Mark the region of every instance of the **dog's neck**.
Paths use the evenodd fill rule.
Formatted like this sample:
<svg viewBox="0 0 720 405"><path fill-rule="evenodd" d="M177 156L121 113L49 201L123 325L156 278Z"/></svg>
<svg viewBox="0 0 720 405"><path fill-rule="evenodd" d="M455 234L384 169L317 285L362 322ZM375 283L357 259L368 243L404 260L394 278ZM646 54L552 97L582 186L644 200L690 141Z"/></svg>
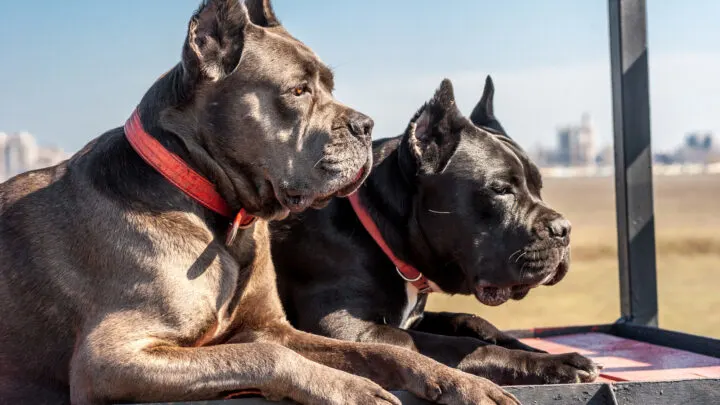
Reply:
<svg viewBox="0 0 720 405"><path fill-rule="evenodd" d="M143 98L138 107L143 125L147 133L156 139L166 148L180 157L192 168L214 184L218 192L235 213L243 208L247 211L265 216L269 214L267 207L274 205L266 201L258 194L256 185L258 174L220 166L203 141L204 137L198 124L199 108L196 101L201 97L201 88L188 89L181 64L177 65L154 83ZM189 96L191 92L195 93L194 97ZM250 165L244 169L250 170Z"/></svg>
<svg viewBox="0 0 720 405"><path fill-rule="evenodd" d="M425 236L421 232L416 216L417 188L412 177L402 176L401 172L398 147L402 141L402 137L379 141L373 148L375 166L371 174L359 191L365 208L372 219L377 226L383 238L396 256L402 260L412 265L422 273L436 265L432 252L427 243Z"/></svg>
<svg viewBox="0 0 720 405"><path fill-rule="evenodd" d="M138 109L142 126L142 130L161 144L163 148L180 158L192 169L212 182L225 203L236 213L245 206L243 198L236 192L227 175L212 159L202 146L192 140L190 130L194 117L183 96L180 84L182 69L176 68L168 72L153 85L139 104ZM227 217L206 207L174 185L130 146L129 139L122 137L122 141L113 145L100 145L100 149L111 148L118 152L107 154L119 159L110 158L100 163L100 169L121 177L121 181L112 181L113 177L99 176L98 183L103 187L107 183L115 183L103 189L126 195L138 204L140 210L162 213L172 211L179 211L198 216L214 234L219 242L224 242L233 217ZM244 230L240 229L235 236L235 245L247 245L246 240L251 239L254 226ZM179 114L182 108L187 110L189 117L179 118L168 114ZM157 199L160 194L163 198Z"/></svg>

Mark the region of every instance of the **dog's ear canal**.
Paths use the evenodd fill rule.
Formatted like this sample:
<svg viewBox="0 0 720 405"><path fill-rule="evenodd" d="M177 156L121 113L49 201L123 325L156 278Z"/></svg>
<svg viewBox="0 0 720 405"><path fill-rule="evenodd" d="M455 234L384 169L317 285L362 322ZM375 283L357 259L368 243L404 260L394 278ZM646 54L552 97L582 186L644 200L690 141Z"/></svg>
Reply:
<svg viewBox="0 0 720 405"><path fill-rule="evenodd" d="M458 109L455 100L452 84L449 79L444 79L433 98L420 109L410 123L403 139L400 157L402 169L413 171L412 175L441 173L447 167L459 144L463 124L467 122Z"/></svg>
<svg viewBox="0 0 720 405"><path fill-rule="evenodd" d="M275 14L270 0L244 0L246 6L251 20L254 24L263 27L273 27L281 25Z"/></svg>
<svg viewBox="0 0 720 405"><path fill-rule="evenodd" d="M481 98L471 113L470 118L474 125L487 128L507 136L506 132L500 123L496 118L494 114L494 84L492 78L488 75L486 78L484 89Z"/></svg>
<svg viewBox="0 0 720 405"><path fill-rule="evenodd" d="M241 56L247 27L252 24L246 6L237 0L204 0L192 17L188 26L188 32L183 51L182 65L185 71L186 80L192 83L205 79L213 81L220 79L234 70L238 64Z"/></svg>

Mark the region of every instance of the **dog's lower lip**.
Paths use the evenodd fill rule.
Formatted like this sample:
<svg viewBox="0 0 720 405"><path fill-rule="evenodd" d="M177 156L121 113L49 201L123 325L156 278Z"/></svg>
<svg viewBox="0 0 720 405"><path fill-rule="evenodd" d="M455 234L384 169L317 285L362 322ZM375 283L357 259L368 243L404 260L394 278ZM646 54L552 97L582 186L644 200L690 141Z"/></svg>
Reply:
<svg viewBox="0 0 720 405"><path fill-rule="evenodd" d="M325 208L333 197L331 196L329 197L323 198L315 201L311 206L312 208L316 209L320 209Z"/></svg>
<svg viewBox="0 0 720 405"><path fill-rule="evenodd" d="M525 297L533 287L533 285L532 285L522 284L524 285L519 285L511 287L511 298L514 300L519 300Z"/></svg>
<svg viewBox="0 0 720 405"><path fill-rule="evenodd" d="M542 283L543 285L548 286L552 286L558 283L564 278L567 273L568 269L566 264L561 263L550 278L546 281Z"/></svg>
<svg viewBox="0 0 720 405"><path fill-rule="evenodd" d="M363 166L358 172L353 180L353 183L355 183L361 179L364 174L365 170Z"/></svg>
<svg viewBox="0 0 720 405"><path fill-rule="evenodd" d="M302 212L310 206L312 202L307 197L296 195L289 195L285 197L283 206L284 205L290 212L295 213Z"/></svg>
<svg viewBox="0 0 720 405"><path fill-rule="evenodd" d="M505 287L501 287L488 286L484 287L480 287L475 290L476 299L485 305L492 306L498 306L504 303L510 299L512 294L511 292L511 288Z"/></svg>
<svg viewBox="0 0 720 405"><path fill-rule="evenodd" d="M276 218L273 219L278 220L282 220L286 219L289 215L290 214L290 210L287 208L283 206L281 211L277 214Z"/></svg>
<svg viewBox="0 0 720 405"><path fill-rule="evenodd" d="M340 191L337 196L345 197L353 192L357 189L359 185L358 183L361 182L365 174L366 169L364 165L358 172L351 183Z"/></svg>
<svg viewBox="0 0 720 405"><path fill-rule="evenodd" d="M317 208L324 208L327 204L327 202L337 195L343 197L349 193L345 190L353 190L357 188L357 183L362 180L365 173L365 166L359 170L359 171L351 183L347 186L339 191L333 192L328 194L315 197L314 198L306 196L293 194L294 195L285 195L283 199L279 200L283 202L281 204L293 213L299 213L310 207Z"/></svg>

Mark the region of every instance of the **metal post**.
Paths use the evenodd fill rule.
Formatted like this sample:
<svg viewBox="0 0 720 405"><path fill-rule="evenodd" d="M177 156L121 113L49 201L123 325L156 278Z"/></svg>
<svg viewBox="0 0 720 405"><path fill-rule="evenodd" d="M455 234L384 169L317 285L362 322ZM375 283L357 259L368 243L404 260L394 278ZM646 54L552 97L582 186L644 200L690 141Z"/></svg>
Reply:
<svg viewBox="0 0 720 405"><path fill-rule="evenodd" d="M613 106L617 226L622 321L649 326L658 326L657 288L653 201L650 115L646 19L646 0L609 0L609 21Z"/></svg>

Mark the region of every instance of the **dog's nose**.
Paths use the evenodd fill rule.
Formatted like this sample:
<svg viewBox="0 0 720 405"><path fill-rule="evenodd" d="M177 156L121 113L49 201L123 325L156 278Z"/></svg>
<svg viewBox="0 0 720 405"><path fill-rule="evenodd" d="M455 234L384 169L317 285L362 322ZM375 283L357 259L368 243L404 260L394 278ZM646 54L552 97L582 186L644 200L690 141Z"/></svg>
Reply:
<svg viewBox="0 0 720 405"><path fill-rule="evenodd" d="M571 229L571 223L566 219L562 217L558 217L550 222L548 225L549 237L561 239L569 236Z"/></svg>
<svg viewBox="0 0 720 405"><path fill-rule="evenodd" d="M371 136L371 133L374 126L374 121L369 117L361 113L357 112L353 112L349 118L349 127L352 134L357 137L363 138Z"/></svg>

